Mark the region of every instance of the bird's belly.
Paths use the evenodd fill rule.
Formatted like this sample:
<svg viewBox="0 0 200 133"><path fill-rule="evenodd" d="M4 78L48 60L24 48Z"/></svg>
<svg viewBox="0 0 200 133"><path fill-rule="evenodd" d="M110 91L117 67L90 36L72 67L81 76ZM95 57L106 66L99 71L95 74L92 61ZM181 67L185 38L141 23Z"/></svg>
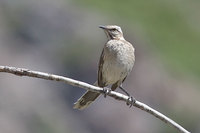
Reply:
<svg viewBox="0 0 200 133"><path fill-rule="evenodd" d="M132 68L133 67L128 64L129 63L121 62L120 60L116 59L111 59L113 60L106 60L104 63L102 72L103 79L106 84L106 85L110 85L115 83L119 81L121 81L122 82L125 77L129 74Z"/></svg>

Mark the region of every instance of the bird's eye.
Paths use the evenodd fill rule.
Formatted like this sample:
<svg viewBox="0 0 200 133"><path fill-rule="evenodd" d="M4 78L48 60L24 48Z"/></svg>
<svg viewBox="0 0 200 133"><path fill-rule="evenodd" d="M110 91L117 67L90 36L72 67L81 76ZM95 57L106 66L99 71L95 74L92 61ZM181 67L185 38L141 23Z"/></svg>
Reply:
<svg viewBox="0 0 200 133"><path fill-rule="evenodd" d="M116 29L114 28L112 29L110 30L112 31L116 31Z"/></svg>

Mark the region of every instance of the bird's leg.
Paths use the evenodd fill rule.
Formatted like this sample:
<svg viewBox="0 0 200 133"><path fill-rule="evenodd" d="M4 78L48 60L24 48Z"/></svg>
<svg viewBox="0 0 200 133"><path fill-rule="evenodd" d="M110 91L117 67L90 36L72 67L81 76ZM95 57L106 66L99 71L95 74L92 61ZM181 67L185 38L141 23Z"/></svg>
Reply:
<svg viewBox="0 0 200 133"><path fill-rule="evenodd" d="M104 97L105 99L106 97L110 92L112 90L109 88L103 87Z"/></svg>
<svg viewBox="0 0 200 133"><path fill-rule="evenodd" d="M130 95L122 86L122 84L118 87L125 93L126 93L127 96L131 96Z"/></svg>
<svg viewBox="0 0 200 133"><path fill-rule="evenodd" d="M133 96L129 96L131 95L122 87L122 83L119 87L124 93L127 93L125 94L129 97L126 103L128 105L130 105L130 108L136 101L136 100Z"/></svg>

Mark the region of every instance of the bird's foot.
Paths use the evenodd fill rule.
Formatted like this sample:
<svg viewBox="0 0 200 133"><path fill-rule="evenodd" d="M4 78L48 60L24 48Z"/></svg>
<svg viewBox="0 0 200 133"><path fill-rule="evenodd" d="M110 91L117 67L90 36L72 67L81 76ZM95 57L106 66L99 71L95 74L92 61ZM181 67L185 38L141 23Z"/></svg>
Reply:
<svg viewBox="0 0 200 133"><path fill-rule="evenodd" d="M136 100L134 97L130 96L129 97L127 100L126 104L130 107L131 107L135 104Z"/></svg>
<svg viewBox="0 0 200 133"><path fill-rule="evenodd" d="M108 88L103 88L104 96L105 99L106 97L110 92L112 90Z"/></svg>

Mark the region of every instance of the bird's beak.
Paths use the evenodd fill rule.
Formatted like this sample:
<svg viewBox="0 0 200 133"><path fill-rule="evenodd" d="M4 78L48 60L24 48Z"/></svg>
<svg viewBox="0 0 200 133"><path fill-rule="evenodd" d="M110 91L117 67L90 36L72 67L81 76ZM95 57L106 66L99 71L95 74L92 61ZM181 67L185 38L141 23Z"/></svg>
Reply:
<svg viewBox="0 0 200 133"><path fill-rule="evenodd" d="M100 25L99 24L99 28L101 28L105 30L106 28L107 30L106 26Z"/></svg>

